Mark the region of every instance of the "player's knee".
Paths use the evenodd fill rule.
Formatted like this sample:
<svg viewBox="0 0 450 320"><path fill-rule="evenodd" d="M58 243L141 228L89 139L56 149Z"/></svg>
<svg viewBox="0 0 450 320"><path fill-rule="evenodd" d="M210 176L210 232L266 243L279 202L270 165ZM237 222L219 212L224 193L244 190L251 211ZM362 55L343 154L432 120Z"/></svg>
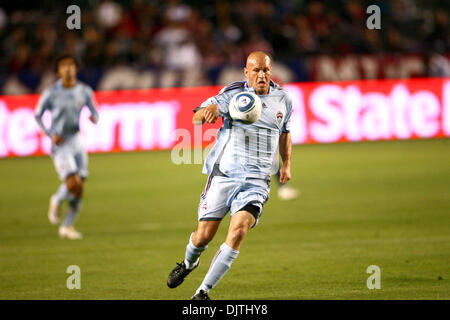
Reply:
<svg viewBox="0 0 450 320"><path fill-rule="evenodd" d="M74 193L76 186L75 180L74 180L73 176L70 176L66 178L66 185L67 189L70 193Z"/></svg>
<svg viewBox="0 0 450 320"><path fill-rule="evenodd" d="M249 228L243 224L239 224L232 229L230 231L230 240L234 243L238 243L242 242L248 232L248 230Z"/></svg>
<svg viewBox="0 0 450 320"><path fill-rule="evenodd" d="M84 186L82 181L80 181L79 183L78 181L77 188L77 198L81 198L83 193Z"/></svg>
<svg viewBox="0 0 450 320"><path fill-rule="evenodd" d="M83 186L83 182L81 178L77 175L71 175L66 179L66 183L68 191L76 197L79 198L82 196Z"/></svg>
<svg viewBox="0 0 450 320"><path fill-rule="evenodd" d="M210 232L209 232L206 230L198 230L195 232L195 236L193 240L195 246L198 247L203 247L207 245L211 241L214 236L215 235Z"/></svg>

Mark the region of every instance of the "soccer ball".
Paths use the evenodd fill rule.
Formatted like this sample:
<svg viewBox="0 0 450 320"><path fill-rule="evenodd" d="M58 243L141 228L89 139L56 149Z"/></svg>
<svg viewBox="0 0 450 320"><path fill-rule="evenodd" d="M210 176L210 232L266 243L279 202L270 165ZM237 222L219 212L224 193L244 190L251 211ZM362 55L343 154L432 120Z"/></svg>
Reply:
<svg viewBox="0 0 450 320"><path fill-rule="evenodd" d="M249 92L241 92L234 95L229 105L229 111L230 115L233 120L239 120L246 123L254 123L260 118L262 110L262 104L260 98L256 94Z"/></svg>

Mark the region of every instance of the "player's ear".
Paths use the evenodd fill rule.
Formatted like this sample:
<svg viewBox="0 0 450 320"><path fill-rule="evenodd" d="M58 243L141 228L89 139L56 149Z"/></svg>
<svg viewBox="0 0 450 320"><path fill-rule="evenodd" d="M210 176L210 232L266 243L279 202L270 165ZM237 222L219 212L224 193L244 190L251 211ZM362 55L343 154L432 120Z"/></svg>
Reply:
<svg viewBox="0 0 450 320"><path fill-rule="evenodd" d="M244 69L244 74L248 79L248 70L245 66Z"/></svg>

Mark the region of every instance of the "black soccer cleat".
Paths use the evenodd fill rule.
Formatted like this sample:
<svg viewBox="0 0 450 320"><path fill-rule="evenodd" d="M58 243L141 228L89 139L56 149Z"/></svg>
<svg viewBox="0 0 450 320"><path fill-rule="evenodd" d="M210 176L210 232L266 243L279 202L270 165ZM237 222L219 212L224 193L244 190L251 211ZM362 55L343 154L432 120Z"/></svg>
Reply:
<svg viewBox="0 0 450 320"><path fill-rule="evenodd" d="M199 261L196 266L191 269L187 269L185 264L183 260L181 263L177 263L177 265L171 272L168 277L167 284L169 288L175 288L181 284L189 273L196 268L199 264Z"/></svg>
<svg viewBox="0 0 450 320"><path fill-rule="evenodd" d="M192 300L211 300L208 295L204 290L200 290L199 292L194 295L191 299Z"/></svg>

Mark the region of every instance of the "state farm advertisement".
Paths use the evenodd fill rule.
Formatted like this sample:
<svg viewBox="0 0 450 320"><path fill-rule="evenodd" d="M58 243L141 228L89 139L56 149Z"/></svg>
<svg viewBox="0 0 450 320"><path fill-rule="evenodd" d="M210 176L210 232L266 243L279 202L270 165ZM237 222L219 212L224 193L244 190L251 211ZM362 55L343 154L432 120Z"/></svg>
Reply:
<svg viewBox="0 0 450 320"><path fill-rule="evenodd" d="M306 83L293 83L284 86L293 99L293 112L291 120L291 133L294 144L403 139L412 139L446 137L450 136L450 79L435 79L387 80ZM222 123L220 119L215 125L206 125L202 130L194 129L191 120L193 114L192 110L208 98L217 94L222 87L197 87L188 88L136 90L96 92L100 121L96 126L88 120L89 112L87 108L82 109L80 123L80 129L84 145L88 152L113 152L147 150L170 149L180 144L194 146L195 137L200 135L203 147L214 141L214 133ZM41 133L34 117L34 111L39 95L25 95L23 96L0 96L0 157L26 156L48 154L50 150L50 139ZM50 127L51 116L48 112L44 115L44 123Z"/></svg>

